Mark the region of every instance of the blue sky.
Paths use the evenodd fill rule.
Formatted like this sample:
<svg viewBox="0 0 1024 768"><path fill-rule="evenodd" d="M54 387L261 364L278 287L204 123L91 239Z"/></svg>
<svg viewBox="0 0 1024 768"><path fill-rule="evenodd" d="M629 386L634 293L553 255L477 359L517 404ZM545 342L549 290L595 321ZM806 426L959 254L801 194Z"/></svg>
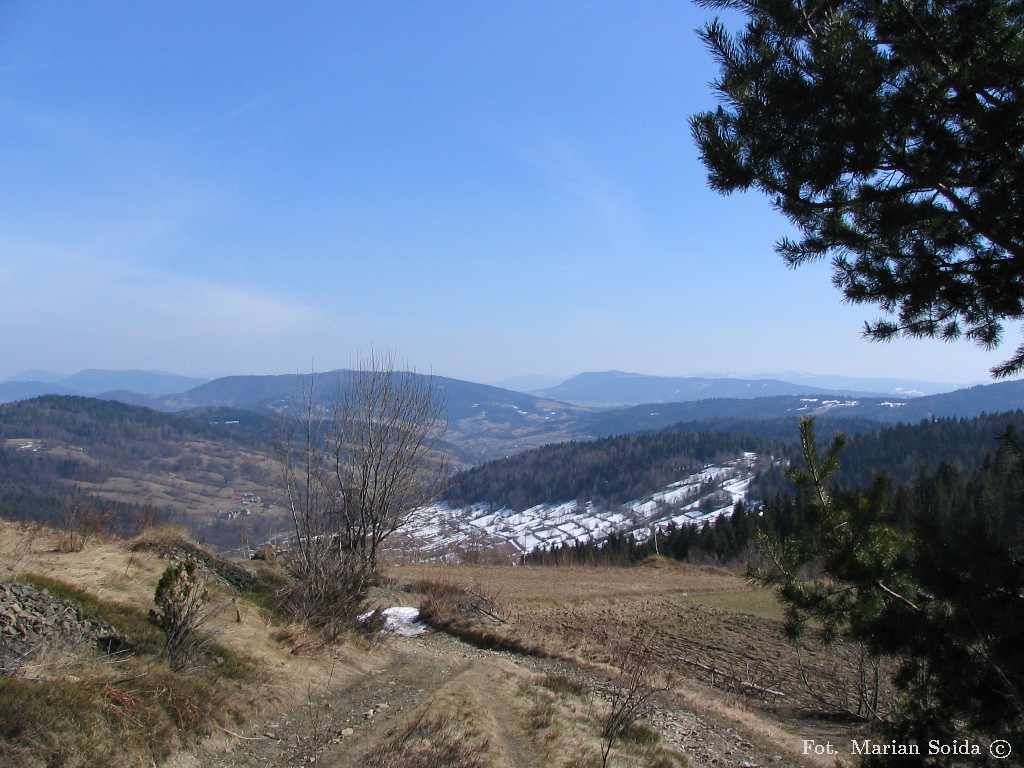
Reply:
<svg viewBox="0 0 1024 768"><path fill-rule="evenodd" d="M1017 329L1008 329L1006 347L989 353L965 343L902 341L881 345L862 340L861 327L877 310L845 305L830 284L827 264L789 271L771 249L788 225L760 195L721 197L709 191L687 127L687 115L712 106L713 64L694 32L710 14L686 2L426 2L75 2L4 0L0 16L0 379L31 367L70 373L86 367L159 369L194 375L300 372L345 367L370 348L389 349L417 369L486 383L518 375L614 369L661 375L789 371L978 382L1016 346Z"/></svg>

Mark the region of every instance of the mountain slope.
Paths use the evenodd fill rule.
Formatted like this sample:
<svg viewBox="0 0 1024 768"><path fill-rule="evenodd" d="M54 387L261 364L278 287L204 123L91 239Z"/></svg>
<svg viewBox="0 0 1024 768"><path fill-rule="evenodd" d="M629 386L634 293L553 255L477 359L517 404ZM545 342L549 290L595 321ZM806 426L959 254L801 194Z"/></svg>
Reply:
<svg viewBox="0 0 1024 768"><path fill-rule="evenodd" d="M836 391L864 391L902 398L945 393L964 387L966 385L947 382L924 381L913 379L901 379L882 377L848 376L803 373L799 372L777 372L779 373L757 375L756 378L777 378L800 385L809 385Z"/></svg>
<svg viewBox="0 0 1024 768"><path fill-rule="evenodd" d="M614 409L583 406L436 375L433 380L445 399L446 442L463 465L474 465L546 444L663 428L682 422L718 422L717 428L735 432L723 422L769 420L796 423L796 417L813 415L825 421L841 421L846 431L862 431L876 425L900 422L914 423L931 416L971 417L981 413L1011 410L1024 405L1024 381L1001 382L942 394L911 398L841 396L808 392L803 394L755 397L746 396L658 403ZM288 414L301 406L304 386L308 387L308 375L283 375L279 376L235 376L214 380L181 394L158 397L121 396L117 399L175 412L206 408L233 408L265 414ZM341 385L352 372L343 370L316 375L316 389L326 398L333 393L336 380ZM655 377L638 377L662 387L666 382ZM723 380L744 387L757 382ZM706 424L693 428L708 431Z"/></svg>
<svg viewBox="0 0 1024 768"><path fill-rule="evenodd" d="M873 424L902 422L913 423L931 416L970 417L981 413L1011 410L1024 405L1024 384L1017 380L915 398L871 397L814 392L766 397L750 395L777 387L811 389L769 380L758 382L736 379L675 379L614 373L577 376L577 385L590 377L626 388L617 393L613 389L593 390L591 399L637 396L627 391L639 381L648 397L682 397L680 385L691 386L690 395L705 394L714 381L742 390L742 397L719 397L683 402L663 402L613 409L585 406L436 375L432 380L445 399L444 417L449 428L445 442L464 467L546 444L661 428L682 422L717 422L717 428L735 432L725 421L780 420L795 424L797 415L816 415L824 421L841 420L846 431L861 431ZM266 416L294 413L300 410L309 375L281 375L273 376L234 376L217 379L178 393L155 395L124 391L106 392L102 397L166 412L200 414L203 409L232 409ZM318 395L329 399L337 382L343 385L351 371L340 370L315 376ZM0 383L0 401L7 390L20 399L40 394L40 389L59 385ZM266 439L274 432L268 421L200 415L210 421L225 420L246 421L246 429Z"/></svg>
<svg viewBox="0 0 1024 768"><path fill-rule="evenodd" d="M948 393L918 397L907 400L875 397L856 397L838 398L809 395L771 397L747 399L716 399L679 403L656 403L593 414L580 418L579 432L599 436L618 434L645 429L658 429L682 422L695 422L712 419L776 420L791 419L794 424L798 416L814 416L826 422L865 420L881 424L914 423L926 418L949 417L970 418L981 414L1014 410L1024 406L1024 381L1017 380L977 386Z"/></svg>
<svg viewBox="0 0 1024 768"><path fill-rule="evenodd" d="M269 505L278 493L274 454L267 444L241 430L106 400L78 397L49 396L0 406L0 516L37 517L33 509L53 509L52 499L89 494L106 501L172 511L186 520L193 531L215 546L237 546L246 526L255 539L278 523L283 511ZM230 513L241 510L242 522ZM260 515L252 515L253 505L260 509Z"/></svg>
<svg viewBox="0 0 1024 768"><path fill-rule="evenodd" d="M68 395L81 394L73 390L54 383L39 381L7 381L0 384L0 403L20 401L45 395Z"/></svg>
<svg viewBox="0 0 1024 768"><path fill-rule="evenodd" d="M496 504L483 503L459 506L443 503L416 510L402 532L403 551L417 550L427 558L446 559L479 549L499 548L514 553L527 553L540 547L556 547L562 544L603 540L613 534L633 533L639 540L645 540L653 527L676 525L701 525L731 511L736 503L743 499L749 484L764 459L753 453L742 453L736 457L677 471L675 480L645 495L616 504L600 501L575 499L564 502L539 503L518 511Z"/></svg>
<svg viewBox="0 0 1024 768"><path fill-rule="evenodd" d="M88 369L69 376L59 382L62 386L87 395L96 395L115 390L126 390L143 394L157 395L178 392L192 388L204 383L206 379L185 376L159 371L127 370L118 371L95 369Z"/></svg>
<svg viewBox="0 0 1024 768"><path fill-rule="evenodd" d="M576 421L587 409L501 388L433 375L432 383L444 401L443 416L447 423L446 442L464 464L474 464L518 450L572 438ZM232 408L284 415L301 412L305 391L310 387L310 376L293 374L270 376L234 376L217 379L180 394L152 398L124 397L132 402L165 411L178 412L204 408ZM337 387L343 387L354 373L348 370L339 370L315 375L313 379L315 400L329 403Z"/></svg>

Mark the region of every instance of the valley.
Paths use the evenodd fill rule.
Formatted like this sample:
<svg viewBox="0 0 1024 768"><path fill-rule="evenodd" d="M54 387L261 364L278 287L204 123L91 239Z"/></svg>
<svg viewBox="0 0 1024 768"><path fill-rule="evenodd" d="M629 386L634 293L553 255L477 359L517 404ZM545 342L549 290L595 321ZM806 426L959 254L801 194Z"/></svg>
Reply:
<svg viewBox="0 0 1024 768"><path fill-rule="evenodd" d="M274 546L260 549L259 560L248 559L263 544L287 545L294 534L285 510L274 436L279 415L295 408L294 392L267 390L268 382L211 383L223 389L192 410L164 412L115 400L52 395L0 405L0 583L49 585L37 602L3 603L13 591L0 589L0 640L11 633L51 638L9 662L16 675L0 676L0 714L10 722L31 723L26 704L59 707L68 679L92 723L86 743L66 730L75 719L50 714L45 735L28 726L0 742L0 767L47 765L38 745L65 756L49 764L117 767L125 723L147 722L123 748L164 768L239 768L253 764L446 768L588 768L609 759L616 766L834 766L803 750L804 739L844 743L866 732L864 701L891 709L891 662L849 641L822 647L813 637L786 640L786 614L772 593L742 577L757 562L757 531L787 535L806 523L787 496L786 466L799 457L780 405L830 425L856 426L844 450L841 483L859 489L883 468L908 518L959 493L1003 509L1013 486L989 456L1006 427L1024 428L1024 412L927 419L891 425L864 418L826 421L859 401L812 396L658 404L610 412L477 390L445 402L458 428L444 438L478 440L460 453L443 497L410 512L380 552L384 566L369 593L365 609L401 608L430 627L420 636L383 636L354 624L334 643L283 612L277 597L293 577ZM185 557L202 563L213 650L194 669L167 670L147 619L161 575ZM78 625L98 605L140 639L123 674L84 651ZM643 430L580 438L583 423L641 423L672 409L719 415ZM642 691L635 732L610 744L601 733L621 700ZM1007 388L951 394L951 408L1003 402ZM61 643L63 625L47 625L32 606L67 594L59 610L74 642ZM116 517L75 517L84 506L116 510ZM878 411L909 413L924 397ZM641 685L626 672L641 663ZM990 518L1011 531L1015 518ZM27 699L25 686L49 693Z"/></svg>
<svg viewBox="0 0 1024 768"><path fill-rule="evenodd" d="M913 423L925 418L966 417L1016 409L1024 400L1024 381L1009 381L911 397L893 382L874 382L887 392L856 391L771 380L654 377L614 372L581 375L539 393L524 393L442 376L427 376L444 399L445 444L459 467L469 467L548 444L665 428L685 421L708 431L717 423L785 421L793 438L796 417L808 414L845 431L875 429L884 424ZM65 380L80 385L92 383L88 396L211 422L238 422L233 429L270 441L275 435L275 420L302 412L303 390L313 385L316 402L328 402L336 386L344 386L353 372L341 369L313 375L231 376L205 382L184 391L168 392L167 387L189 380L164 374L145 376L140 372L89 372ZM51 393L66 395L76 393L59 383L9 381L0 383L0 403L13 403ZM122 387L104 392L95 391L102 382ZM133 383L140 391L128 390Z"/></svg>

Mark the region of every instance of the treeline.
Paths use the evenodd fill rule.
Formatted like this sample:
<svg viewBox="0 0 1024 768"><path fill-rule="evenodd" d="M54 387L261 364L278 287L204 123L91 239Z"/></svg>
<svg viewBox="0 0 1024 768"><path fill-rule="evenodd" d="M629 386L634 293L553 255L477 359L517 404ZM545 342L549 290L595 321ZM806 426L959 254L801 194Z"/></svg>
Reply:
<svg viewBox="0 0 1024 768"><path fill-rule="evenodd" d="M672 523L641 541L633 533L613 534L598 543L593 541L569 543L560 546L534 550L523 557L522 563L532 565L568 565L572 564L626 566L635 564L655 555L686 561L725 564L740 560L747 554L758 532L767 529L772 518L765 519L760 508L749 508L741 502L734 507L733 512L701 525L680 525Z"/></svg>
<svg viewBox="0 0 1024 768"><path fill-rule="evenodd" d="M922 420L917 423L888 426L873 432L865 431L850 435L841 457L835 480L840 487L850 489L867 487L876 473L885 475L898 484L912 483L922 472L932 472L944 463L971 472L979 468L996 446L997 439L1009 428L1024 432L1024 411L1018 410L958 419L952 417ZM766 499L793 492L793 488L786 475L786 465L798 459L799 452L796 442L788 443L784 453L778 454L785 460L763 470L752 481L748 498ZM822 442L835 431L846 431L841 423L820 421L818 431ZM792 430L796 435L796 420L792 421Z"/></svg>
<svg viewBox="0 0 1024 768"><path fill-rule="evenodd" d="M972 418L943 418L922 420L916 424L900 424L872 433L852 435L843 451L837 482L847 488L867 487L875 471L885 474L898 483L910 483L923 471L933 470L944 463L969 471L977 469L995 449L997 439L1009 428L1024 430L1024 411L1019 410L983 415Z"/></svg>
<svg viewBox="0 0 1024 768"><path fill-rule="evenodd" d="M602 438L591 441L554 444L476 467L456 477L444 500L456 506L485 502L521 511L537 504L574 500L620 503L648 495L710 463L732 459L746 450L777 460L773 465L767 462L752 482L748 498L762 500L794 492L786 476L786 466L799 457L797 419L734 422L715 420L680 424L666 430ZM967 471L975 470L995 445L995 438L1010 425L1024 431L1024 414L1021 410L966 419L946 418L883 427L858 420L820 420L821 435L853 427L837 479L843 488L866 487L875 471L891 476L896 483L910 483L922 472L933 471L944 462Z"/></svg>
<svg viewBox="0 0 1024 768"><path fill-rule="evenodd" d="M652 493L709 464L731 460L746 451L768 454L782 449L772 441L721 433L665 431L609 437L587 442L572 442L550 445L506 459L489 462L457 476L444 499L455 506L486 502L520 511L540 503L575 500L620 503Z"/></svg>
<svg viewBox="0 0 1024 768"><path fill-rule="evenodd" d="M908 535L949 542L983 533L986 539L1005 542L1007 546L1018 551L1024 548L1024 465L1019 450L1010 440L998 443L988 440L991 450L970 469L943 461L932 471L922 471L910 482L898 483L886 477L876 478L870 491L886 511L886 520ZM524 557L524 563L543 565L577 564L630 565L657 554L680 560L723 564L746 563L759 556L755 542L759 534L777 534L781 540L792 537L811 538L815 535L809 523L811 500L798 494L782 493L759 503L737 504L732 513L700 526L671 525L641 542L633 534L610 536L606 541L569 544L557 548L537 550ZM851 497L870 492L864 488L854 489L837 484L833 493Z"/></svg>
<svg viewBox="0 0 1024 768"><path fill-rule="evenodd" d="M91 528L90 533L106 533L129 537L137 533L142 527L169 524L184 524L188 521L181 513L168 509L105 500L94 497L81 497L72 492L62 495L42 493L29 487L7 485L0 487L0 510L4 519L25 523L41 523L60 530L75 526Z"/></svg>

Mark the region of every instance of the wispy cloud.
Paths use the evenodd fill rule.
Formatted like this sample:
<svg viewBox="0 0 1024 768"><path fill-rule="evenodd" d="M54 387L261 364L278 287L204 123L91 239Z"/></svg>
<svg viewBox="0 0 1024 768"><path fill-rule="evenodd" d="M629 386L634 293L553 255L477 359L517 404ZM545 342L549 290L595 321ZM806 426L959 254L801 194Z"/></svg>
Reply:
<svg viewBox="0 0 1024 768"><path fill-rule="evenodd" d="M634 197L625 186L601 169L600 165L586 155L580 146L569 137L554 129L526 125L506 126L496 129L499 140L508 152L541 175L548 183L560 189L567 195L583 203L625 243L635 243L644 231L644 216Z"/></svg>
<svg viewBox="0 0 1024 768"><path fill-rule="evenodd" d="M95 359L116 351L123 361L146 355L169 360L183 369L193 370L239 363L230 358L230 351L286 346L311 337L330 322L324 312L293 299L239 283L230 285L174 275L161 271L100 258L76 251L6 243L0 245L1 278L7 298L0 306L0 347L28 355L36 343L49 361L61 355L74 359L84 346Z"/></svg>
<svg viewBox="0 0 1024 768"><path fill-rule="evenodd" d="M213 127L232 122L244 116L245 114L255 110L273 98L277 93L277 89L275 89L249 100L238 106L226 110L221 113L199 123L194 128L195 131L201 131Z"/></svg>

